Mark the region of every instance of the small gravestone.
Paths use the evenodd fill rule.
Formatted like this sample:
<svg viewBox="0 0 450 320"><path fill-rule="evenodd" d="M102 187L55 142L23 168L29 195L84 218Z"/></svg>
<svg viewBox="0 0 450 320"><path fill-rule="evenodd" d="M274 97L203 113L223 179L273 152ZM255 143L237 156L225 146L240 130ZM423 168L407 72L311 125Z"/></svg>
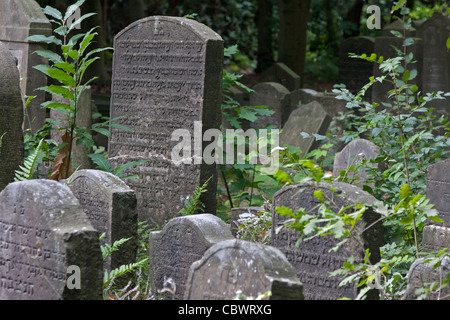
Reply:
<svg viewBox="0 0 450 320"><path fill-rule="evenodd" d="M0 191L9 183L14 181L15 172L19 167L23 160L24 152L24 144L22 127L23 119L23 102L19 84L19 74L13 56L0 43Z"/></svg>
<svg viewBox="0 0 450 320"><path fill-rule="evenodd" d="M285 87L290 91L298 90L301 86L301 77L297 74L286 65L283 63L279 62L274 64L263 73L260 78L260 82L274 82L279 83Z"/></svg>
<svg viewBox="0 0 450 320"><path fill-rule="evenodd" d="M436 11L434 15L420 26L417 32L419 37L423 39L423 59L422 64L423 68L422 83L422 90L423 94L441 91L446 92L450 92L450 52L447 48L446 44L450 34L450 16L446 16ZM435 108L437 113L447 116L450 114L450 99L448 98L444 100L434 100L428 103L427 107Z"/></svg>
<svg viewBox="0 0 450 320"><path fill-rule="evenodd" d="M377 57L383 56L385 62L389 58L394 58L398 56L397 51L392 47L394 46L403 52L403 46L404 39L394 36L390 31L396 31L403 35L405 31L406 37L412 38L413 44L406 47L406 54L412 53L414 58L413 61L417 61L419 62L409 64L408 69L417 69L419 75L414 79L407 82L410 84L415 84L420 88L422 84L422 64L421 62L423 58L423 42L421 38L415 36L417 31L412 27L406 31L404 25L400 19L383 28L383 35L375 38L375 46L374 50ZM395 100L393 97L389 97L389 91L394 89L393 84L389 81L384 80L382 83L378 82L374 83L372 87L372 102L380 104L384 102L395 105ZM380 69L380 65L377 63L373 63L373 75L376 79L384 74ZM387 79L392 81L392 75L388 75Z"/></svg>
<svg viewBox="0 0 450 320"><path fill-rule="evenodd" d="M41 64L47 64L46 59L34 54L34 51L42 49L45 44L27 41L27 37L34 35L41 35L50 36L52 32L51 22L46 18L37 2L33 0L2 0L0 3L0 42L3 42L17 60L19 72L22 79L21 83L22 95L36 96L27 107L26 118L24 122L24 128L31 128L33 133L43 126L46 115L46 111L41 106L45 99L44 91L35 91L35 89L47 85L47 79L45 75L32 67Z"/></svg>
<svg viewBox="0 0 450 320"><path fill-rule="evenodd" d="M349 55L350 53L358 55L366 54L368 57L374 52L374 38L368 37L351 37L342 42L339 49L339 83L345 84L347 89L355 95L364 86L370 82L370 78L373 74L373 63L367 61L362 59L352 58ZM371 91L370 89L365 93L369 100L371 100Z"/></svg>
<svg viewBox="0 0 450 320"><path fill-rule="evenodd" d="M403 300L414 300L419 298L423 293L426 300L450 300L450 286L446 286L442 288L440 286L449 275L450 271L450 257L444 257L441 262L440 266L436 268L431 264L426 262L424 258L417 259L411 266L408 273L408 284ZM415 292L419 289L418 293Z"/></svg>
<svg viewBox="0 0 450 320"><path fill-rule="evenodd" d="M342 267L343 263L353 256L356 262L362 262L364 250L369 249L371 254L370 259L372 263L376 263L380 258L379 249L383 242L382 226L375 222L380 216L373 207L368 207L363 216L355 225L353 232L355 238L352 237L336 251L331 251L342 239L337 239L330 235L313 238L309 240L304 240L296 246L301 234L292 229L284 227L278 232L276 230L283 225L287 218L278 214L274 210L272 218L272 245L280 250L297 271L298 278L303 285L303 293L306 300L332 300L342 298L356 299L358 292L357 283L348 283L340 287L341 277L331 277L329 273ZM288 186L275 193L273 201L273 209L284 206L291 209L295 212L302 208L311 215L317 214L318 207L321 203L314 195L315 190L321 190L325 199L331 199L334 204L331 208L334 212L338 212L343 207L352 206L358 203L378 207L382 205L373 196L353 185L337 182L331 184L323 182L319 183L306 182L301 184ZM377 291L369 290L367 299L377 299L378 295ZM368 229L362 232L368 225L373 225ZM360 248L359 244L363 244L364 248Z"/></svg>
<svg viewBox="0 0 450 320"><path fill-rule="evenodd" d="M191 265L184 300L219 300L234 299L240 294L248 298L255 298L270 291L271 293L270 299L277 300L303 300L302 285L298 280L295 270L282 253L277 248L256 243L239 240L226 240L211 247L200 260Z"/></svg>
<svg viewBox="0 0 450 320"><path fill-rule="evenodd" d="M30 180L9 184L0 194L0 300L11 300L102 299L102 259L99 241L99 234L92 226L78 201L67 186L53 180Z"/></svg>
<svg viewBox="0 0 450 320"><path fill-rule="evenodd" d="M291 99L291 107L293 111L301 104L305 105L311 102L315 101L319 102L328 114L333 118L338 117L340 112L347 112L346 103L344 100L340 100L336 99L337 94L330 92L318 92L312 89L304 88L293 91L290 95Z"/></svg>
<svg viewBox="0 0 450 320"><path fill-rule="evenodd" d="M238 207L236 208L232 208L231 211L230 217L231 223L230 228L231 226L231 232L235 237L240 224L239 222L240 216L241 214L245 214L256 215L264 210L264 208L262 207Z"/></svg>
<svg viewBox="0 0 450 320"><path fill-rule="evenodd" d="M149 248L150 264L150 280L153 294L164 291L165 285L164 283L170 280L174 285L170 289L174 291L174 299L183 299L189 269L192 263L200 259L208 248L219 242L233 238L228 225L223 222L220 218L210 214L195 214L197 215L184 216L175 218L165 225L162 231L150 232L150 244Z"/></svg>
<svg viewBox="0 0 450 320"><path fill-rule="evenodd" d="M179 196L191 196L198 182L201 185L213 176L201 198L207 212L216 213L216 199L217 175L216 164L205 164L202 160L203 147L210 143L202 141L203 133L209 129L219 129L221 124L223 41L219 35L206 26L191 19L175 17L153 16L132 23L115 37L112 76L111 118L121 117L116 123L129 127L133 132L120 128L111 128L111 135L108 152L114 167L136 160L151 160L143 165L129 168L125 174L136 174L140 177L127 180L128 185L137 192L139 219L147 222L152 226L160 226L179 212L184 205ZM179 140L173 141L172 134L179 129L185 134L182 142L188 146L191 153L187 162L175 164L171 157L172 150L179 144Z"/></svg>
<svg viewBox="0 0 450 320"><path fill-rule="evenodd" d="M325 135L327 132L332 118L327 114L319 102L314 101L298 108L291 113L288 120L284 126L280 136L280 144L283 145L287 144L288 145L294 146L302 150L302 155L305 156L310 151L317 147L318 147L318 140L312 137L314 134ZM302 132L309 134L311 138L305 138L302 136Z"/></svg>
<svg viewBox="0 0 450 320"><path fill-rule="evenodd" d="M358 165L365 159L369 160L374 159L379 155L380 151L379 147L367 140L363 139L355 139L346 145L343 150L335 155L334 163L333 168L333 176L339 177L342 170L346 170L352 166L358 171L350 170L347 172L346 176L351 179L356 179L353 184L363 186L366 180L367 173L365 169L358 169Z"/></svg>
<svg viewBox="0 0 450 320"><path fill-rule="evenodd" d="M79 170L68 179L68 184L72 192L78 200L89 219L93 227L101 234L106 233L102 242L111 245L116 241L127 238L131 238L120 246L118 253L113 253L106 261L105 265L106 269L110 270L136 262L136 255L138 244L137 234L138 220L136 208L136 197L135 192L131 189L119 178L110 173L97 170Z"/></svg>

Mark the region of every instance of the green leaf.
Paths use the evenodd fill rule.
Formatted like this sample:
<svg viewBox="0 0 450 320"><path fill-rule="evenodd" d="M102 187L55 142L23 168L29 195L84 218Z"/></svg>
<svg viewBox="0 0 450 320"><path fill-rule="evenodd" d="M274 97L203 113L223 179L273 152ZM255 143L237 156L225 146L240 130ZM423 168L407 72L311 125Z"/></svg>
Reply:
<svg viewBox="0 0 450 320"><path fill-rule="evenodd" d="M450 37L449 37L446 42L446 46L449 51L450 49Z"/></svg>
<svg viewBox="0 0 450 320"><path fill-rule="evenodd" d="M66 86L73 88L76 86L76 83L72 76L69 75L65 72L59 69L50 69L46 71L48 75L54 79L59 81Z"/></svg>
<svg viewBox="0 0 450 320"><path fill-rule="evenodd" d="M44 108L46 108L53 109L59 111L59 109L63 109L67 110L74 111L73 108L69 104L59 103L52 101L47 101L41 104Z"/></svg>
<svg viewBox="0 0 450 320"><path fill-rule="evenodd" d="M59 63L63 62L63 59L57 54L50 50L35 50L34 53L44 58L49 60L54 63Z"/></svg>
<svg viewBox="0 0 450 320"><path fill-rule="evenodd" d="M64 98L72 100L75 100L75 97L73 93L67 88L62 86L50 85L50 86L38 88L37 90L43 90L50 93L55 94Z"/></svg>
<svg viewBox="0 0 450 320"><path fill-rule="evenodd" d="M61 12L55 8L52 7L47 5L46 7L42 9L42 12L47 15L51 16L57 19L58 20L62 20L63 17Z"/></svg>
<svg viewBox="0 0 450 320"><path fill-rule="evenodd" d="M86 0L79 0L74 4L68 7L68 8L64 16L64 20L67 20L69 18L74 14L76 10L80 8Z"/></svg>
<svg viewBox="0 0 450 320"><path fill-rule="evenodd" d="M240 118L245 119L251 122L253 122L257 120L258 118L255 112L247 108L243 108L245 109L240 109L240 110L239 114Z"/></svg>
<svg viewBox="0 0 450 320"><path fill-rule="evenodd" d="M49 36L37 35L33 35L28 37L25 39L31 42L45 43L48 44L62 45L62 41L54 36Z"/></svg>
<svg viewBox="0 0 450 320"><path fill-rule="evenodd" d="M113 173L111 166L108 160L102 155L97 153L93 153L88 155L94 163L95 164L97 165L99 169L110 173Z"/></svg>
<svg viewBox="0 0 450 320"><path fill-rule="evenodd" d="M89 45L97 33L90 33L96 28L92 28L84 37L81 43L80 42L80 47L79 52L80 56L83 55L83 54L85 50Z"/></svg>
<svg viewBox="0 0 450 320"><path fill-rule="evenodd" d="M75 74L75 70L74 66L70 63L66 62L60 62L62 63L58 63L54 64L54 66L68 73Z"/></svg>
<svg viewBox="0 0 450 320"><path fill-rule="evenodd" d="M403 74L402 80L405 82L407 82L409 80L410 76L410 71L408 70L406 70Z"/></svg>
<svg viewBox="0 0 450 320"><path fill-rule="evenodd" d="M92 130L97 132L108 137L109 139L110 137L110 131L104 128L92 128Z"/></svg>
<svg viewBox="0 0 450 320"><path fill-rule="evenodd" d="M119 177L123 177L122 176L125 170L133 166L136 166L141 165L151 160L139 160L137 161L132 161L115 168L115 170L114 174Z"/></svg>
<svg viewBox="0 0 450 320"><path fill-rule="evenodd" d="M87 18L92 16L97 14L95 13L88 13L82 16L78 19L71 23L70 28L69 26L69 31L81 24L81 22Z"/></svg>

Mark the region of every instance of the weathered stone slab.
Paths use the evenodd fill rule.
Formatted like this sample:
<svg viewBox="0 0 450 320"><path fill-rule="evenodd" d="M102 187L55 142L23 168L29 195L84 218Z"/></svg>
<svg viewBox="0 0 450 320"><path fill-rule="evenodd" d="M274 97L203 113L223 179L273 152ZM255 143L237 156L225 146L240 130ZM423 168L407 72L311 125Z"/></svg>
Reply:
<svg viewBox="0 0 450 320"><path fill-rule="evenodd" d="M449 173L450 163L450 158L445 160L431 165L427 168L427 199L429 199L431 203L435 205L434 209L438 210L439 216L445 222L439 225L450 228L450 177ZM429 223L436 224L430 220Z"/></svg>
<svg viewBox="0 0 450 320"><path fill-rule="evenodd" d="M372 224L379 218L379 214L371 206L365 211L361 220L356 223L352 233L359 239L351 238L336 251L330 251L343 239L337 239L330 235L318 237L302 242L296 247L300 234L292 229L283 227L277 234L278 227L282 226L287 218L276 213L275 208L283 206L290 208L295 212L301 208L312 215L317 214L318 207L321 203L314 195L314 191L321 190L325 199L331 199L334 206L330 207L335 213L343 207L358 204L381 206L382 204L369 194L355 186L345 183L336 182L332 184L322 182L318 184L311 182L307 182L300 184L287 186L276 193L273 202L272 245L280 250L297 271L298 278L303 285L303 293L306 300L333 300L346 297L353 299L357 297L358 291L357 284L350 283L344 286L339 286L342 279L338 277L331 277L328 273L340 268L347 259L353 256L356 261L362 261L365 248L369 249L371 254L370 259L372 263L376 263L380 258L379 247L383 244L382 227L378 222L362 233L367 226ZM367 299L377 299L379 294L375 291L370 290ZM359 246L358 242L364 244L364 249ZM336 191L332 192L333 187Z"/></svg>
<svg viewBox="0 0 450 320"><path fill-rule="evenodd" d="M195 214L197 215L184 216L175 218L165 225L162 231L150 232L150 244L149 248L150 262L150 275L152 291L155 295L164 288L164 280L171 278L176 288L174 299L183 299L189 268L194 261L201 259L206 250L216 243L233 238L229 226L219 218L210 214Z"/></svg>
<svg viewBox="0 0 450 320"><path fill-rule="evenodd" d="M93 228L78 201L67 186L53 180L30 180L9 184L0 194L0 300L43 300L66 299L102 299L102 281L103 271L98 232ZM70 268L75 265L75 272ZM71 286L78 284L79 288Z"/></svg>
<svg viewBox="0 0 450 320"><path fill-rule="evenodd" d="M433 270L433 266L426 262L424 258L417 259L411 266L408 273L408 284L403 300L414 300L420 297L416 294L416 290L422 288L429 289L434 284L438 286L426 295L425 300L450 300L450 286L447 286L439 290L439 283L441 283L450 272L450 257L444 257L439 267Z"/></svg>
<svg viewBox="0 0 450 320"><path fill-rule="evenodd" d="M34 35L41 35L50 36L52 32L51 23L42 12L37 2L33 0L2 0L0 3L0 40L11 52L18 62L19 73L22 79L21 83L22 95L36 96L28 106L24 126L26 128L31 128L33 133L43 126L46 115L46 110L40 107L45 99L45 95L43 91L33 91L37 88L45 86L47 82L46 76L39 71L33 68L33 66L47 63L44 59L32 52L42 49L43 44L36 43L27 41L27 37Z"/></svg>
<svg viewBox="0 0 450 320"><path fill-rule="evenodd" d="M274 129L280 128L284 125L288 118L291 111L290 98L290 94L289 90L279 83L273 82L264 82L256 85L252 88L254 91L250 93L250 106L257 106L264 105L275 112L269 116L260 116L258 120L255 121L250 125L255 128L264 128L268 125L272 125Z"/></svg>
<svg viewBox="0 0 450 320"><path fill-rule="evenodd" d="M239 240L227 240L212 246L199 261L193 263L190 269L185 296L185 300L214 300L233 299L240 293L247 297L255 298L259 295L271 291L270 299L277 300L303 300L302 286L297 277L294 269L279 250L270 246Z"/></svg>
<svg viewBox="0 0 450 320"><path fill-rule="evenodd" d="M137 232L138 224L138 220L136 206L136 196L134 191L130 188L119 178L107 172L96 170L79 170L68 179L68 184L72 192L78 200L92 225L101 234L106 233L102 242L111 245L118 240L126 238L132 238L120 246L119 253L115 253L105 261L105 266L107 270L111 270L120 266L136 262L136 256L138 244Z"/></svg>
<svg viewBox="0 0 450 320"><path fill-rule="evenodd" d="M298 108L291 113L288 120L284 126L280 136L280 144L283 145L285 144L297 147L302 150L302 155L305 156L310 151L318 147L319 143L315 138L303 138L301 133L305 132L312 136L314 134L325 135L332 119L325 111L319 102L314 101Z"/></svg>
<svg viewBox="0 0 450 320"><path fill-rule="evenodd" d="M285 87L290 91L293 91L301 88L301 77L297 74L285 64L281 62L278 62L274 64L263 73L260 78L260 82L274 82L279 83Z"/></svg>
<svg viewBox="0 0 450 320"><path fill-rule="evenodd" d="M114 166L126 162L143 159L152 160L141 166L130 168L126 174L139 174L139 179L130 179L126 182L137 192L139 219L148 221L151 226L163 225L165 221L176 215L183 205L179 197L192 194L198 181L201 185L212 176L206 192L201 196L207 212L215 213L216 203L217 170L215 164L207 165L202 161L201 152L209 142L194 142L194 131L195 123L200 123L199 136L209 129L219 129L221 122L223 41L219 35L206 26L191 19L160 16L153 16L135 22L123 30L115 37L114 46L115 50L113 63L112 78L111 118L123 117L117 122L130 128L133 132L112 127L108 151ZM171 160L172 149L180 142L172 140L172 133L178 129L184 129L192 144L194 161L177 165Z"/></svg>
<svg viewBox="0 0 450 320"><path fill-rule="evenodd" d="M19 169L19 165L23 162L24 152L24 144L22 127L23 119L23 102L19 84L19 73L12 55L5 47L0 44L0 191L9 183L14 181L15 170Z"/></svg>
<svg viewBox="0 0 450 320"><path fill-rule="evenodd" d="M450 248L450 228L431 224L424 226L423 231L422 238L422 250L425 252L436 252L446 248Z"/></svg>
<svg viewBox="0 0 450 320"><path fill-rule="evenodd" d="M379 147L367 140L363 139L355 139L346 145L343 150L335 155L333 170L333 176L339 177L341 170L347 170L351 166L358 166L358 161L360 162L364 159L375 159L379 154ZM357 172L351 171L348 172L347 177L352 178L358 178L353 184L363 186L366 180L366 176L367 174L365 168Z"/></svg>

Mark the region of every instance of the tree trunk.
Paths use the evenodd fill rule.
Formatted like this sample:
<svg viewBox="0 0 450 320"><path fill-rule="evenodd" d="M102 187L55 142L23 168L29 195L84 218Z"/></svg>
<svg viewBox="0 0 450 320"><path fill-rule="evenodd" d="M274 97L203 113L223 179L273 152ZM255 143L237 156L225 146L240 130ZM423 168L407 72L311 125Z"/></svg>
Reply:
<svg viewBox="0 0 450 320"><path fill-rule="evenodd" d="M278 0L280 20L279 43L279 54L278 61L284 63L301 77L301 85L303 85L304 79L304 74L306 51L306 43L307 39L306 35L310 4L310 0Z"/></svg>
<svg viewBox="0 0 450 320"><path fill-rule="evenodd" d="M260 73L264 71L270 67L274 63L273 48L273 37L272 33L273 19L273 0L258 0L258 6L255 17L255 21L257 28L258 42L257 61L257 65L256 72Z"/></svg>

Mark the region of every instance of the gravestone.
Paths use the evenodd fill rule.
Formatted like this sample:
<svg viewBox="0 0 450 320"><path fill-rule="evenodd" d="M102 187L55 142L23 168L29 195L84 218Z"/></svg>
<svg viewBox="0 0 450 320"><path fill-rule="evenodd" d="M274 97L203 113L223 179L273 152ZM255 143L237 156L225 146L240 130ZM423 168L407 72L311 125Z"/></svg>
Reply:
<svg viewBox="0 0 450 320"><path fill-rule="evenodd" d="M110 173L97 170L77 170L67 181L72 192L78 200L92 225L100 234L106 233L101 243L112 245L116 241L126 238L131 238L120 246L118 253L114 253L106 260L104 265L107 270L111 270L119 267L123 265L136 262L138 220L136 206L136 196L134 191L125 184L121 179Z"/></svg>
<svg viewBox="0 0 450 320"><path fill-rule="evenodd" d="M424 258L417 259L411 266L408 273L408 284L403 300L413 300L418 299L419 295L415 291L422 288L429 289L433 286L438 285L433 290L426 295L425 300L450 300L450 286L446 286L443 288L439 289L439 283L444 282L446 275L448 278L450 271L450 257L444 257L441 262L440 266L434 269L432 265L426 262Z"/></svg>
<svg viewBox="0 0 450 320"><path fill-rule="evenodd" d="M301 133L306 132L311 136L314 134L325 135L327 132L332 119L325 111L319 102L314 101L298 108L291 113L288 120L284 126L280 136L280 144L283 145L287 144L288 145L294 146L302 150L302 155L305 156L310 151L318 147L320 142L314 138L304 138Z"/></svg>
<svg viewBox="0 0 450 320"><path fill-rule="evenodd" d="M301 80L300 76L283 63L277 62L270 67L265 71L263 73L260 78L260 82L275 82L280 84L287 88L290 92L301 88Z"/></svg>
<svg viewBox="0 0 450 320"><path fill-rule="evenodd" d="M298 280L295 270L282 253L277 248L256 243L239 240L227 240L216 244L206 251L201 260L194 262L190 268L184 300L218 300L235 299L239 292L246 297L254 298L271 291L270 300L303 300L302 285Z"/></svg>
<svg viewBox="0 0 450 320"><path fill-rule="evenodd" d="M252 88L254 91L250 93L250 106L259 106L264 105L275 112L269 116L261 116L255 121L251 123L251 127L256 128L264 128L268 125L272 125L274 129L281 129L287 120L291 111L290 100L290 94L289 90L279 83L273 82L264 82L256 85Z"/></svg>
<svg viewBox="0 0 450 320"><path fill-rule="evenodd" d="M450 52L447 48L446 44L450 34L450 16L445 16L436 11L434 15L420 26L417 32L419 37L423 39L423 59L422 64L423 68L422 83L422 90L423 94L441 91L446 92L450 92ZM433 107L438 114L448 116L450 112L450 100L448 96L446 100L434 100L428 103L426 107Z"/></svg>
<svg viewBox="0 0 450 320"><path fill-rule="evenodd" d="M356 169L358 165L364 159L370 160L375 159L379 155L380 151L379 147L367 140L363 139L355 139L346 145L343 150L335 155L334 163L333 168L333 176L338 177L340 176L340 170L346 170L353 165ZM362 187L365 183L367 174L366 169L359 169L359 171L350 170L346 176L349 178L353 178L357 179L352 184L358 185ZM375 168L378 164L373 164ZM369 162L366 164L369 165Z"/></svg>
<svg viewBox="0 0 450 320"><path fill-rule="evenodd" d="M0 44L0 191L9 183L14 181L15 170L19 169L19 165L23 162L24 152L24 144L22 127L23 119L23 102L19 85L19 73L12 55L5 47Z"/></svg>
<svg viewBox="0 0 450 320"><path fill-rule="evenodd" d="M349 57L349 53L360 55L365 54L369 56L374 52L375 38L367 37L351 37L342 42L339 49L339 83L345 84L347 89L352 93L355 94L364 86L370 82L370 78L373 74L373 63L361 59ZM370 102L371 99L371 90L369 89L365 95Z"/></svg>
<svg viewBox="0 0 450 320"><path fill-rule="evenodd" d="M241 214L247 214L256 215L264 210L264 208L262 207L237 207L231 209L230 220L231 220L230 229L231 227L231 232L235 237L239 226L239 219Z"/></svg>
<svg viewBox="0 0 450 320"><path fill-rule="evenodd" d="M27 37L34 35L41 35L50 36L52 32L51 23L42 12L37 2L33 0L2 0L0 3L0 42L3 42L17 60L20 76L22 79L21 83L22 95L36 96L28 106L24 123L24 128L30 128L33 133L43 126L46 115L46 110L40 107L45 99L44 91L33 91L37 88L47 85L47 79L45 75L32 67L41 64L47 64L46 60L32 52L42 49L44 44L27 41Z"/></svg>
<svg viewBox="0 0 450 320"><path fill-rule="evenodd" d="M403 52L403 46L404 39L394 36L390 31L395 31L400 32L403 36L404 32L408 38L412 38L414 43L406 47L406 54L413 53L413 61L417 61L419 62L409 64L407 69L417 69L419 75L414 79L407 82L410 84L415 84L420 88L422 84L422 64L421 62L423 58L423 40L416 36L416 29L412 28L405 31L404 23L400 20L398 20L383 28L383 35L375 38L375 52L378 57L383 56L385 62L389 58L394 58L398 56L395 50L392 46L396 47ZM394 105L395 101L393 97L389 97L389 91L394 89L393 84L385 80L381 83L377 82L372 85L372 102L377 103L388 102ZM373 76L376 78L383 75L378 63L373 63ZM388 76L387 79L392 80L392 76Z"/></svg>
<svg viewBox="0 0 450 320"><path fill-rule="evenodd" d="M353 255L356 263L362 261L365 248L369 249L371 254L370 259L374 265L380 258L379 248L382 244L383 239L381 223L373 223L379 218L378 207L382 205L373 196L353 185L337 182L331 184L323 182L319 183L306 182L301 184L287 186L276 193L273 200L273 208L284 206L296 211L302 208L311 215L317 214L318 207L321 203L314 195L314 191L321 190L325 199L331 199L335 205L331 208L335 213L343 207L357 204L363 204L377 206L377 210L370 207L365 211L362 218L355 225L353 233L358 240L351 238L336 251L330 250L344 239L337 239L330 235L304 240L297 246L297 242L300 237L299 233L292 229L284 227L278 232L275 231L283 225L287 218L278 214L274 210L272 218L272 245L280 250L297 271L298 278L303 285L303 293L306 300L332 300L345 297L353 299L357 297L358 290L357 283L349 283L343 286L339 286L342 279L338 277L331 277L328 273L340 269L346 260ZM377 291L369 290L367 299L378 299ZM362 230L372 224L372 226L361 234ZM364 244L364 250L360 247L357 242ZM336 191L332 192L333 187Z"/></svg>
<svg viewBox="0 0 450 320"><path fill-rule="evenodd" d="M0 194L0 300L24 300L87 299L102 299L102 258L100 248L98 232L93 228L78 201L67 186L53 180L30 180L9 184Z"/></svg>
<svg viewBox="0 0 450 320"><path fill-rule="evenodd" d="M146 164L128 169L126 174L138 174L140 178L127 180L128 185L137 192L139 219L147 222L152 226L161 225L178 213L184 204L179 197L192 194L198 182L202 185L207 180L213 176L201 200L205 205L205 211L214 214L216 209L217 170L215 164L207 165L202 161L201 154L208 142L198 141L206 130L214 128L219 130L221 122L223 47L223 41L219 35L206 26L191 19L160 16L153 16L135 22L120 32L115 38L112 77L111 118L123 117L116 122L130 128L134 132L112 127L108 152L113 166L118 166L131 161L145 159L150 160ZM190 163L175 164L171 159L171 151L179 142L171 140L173 132L178 129L187 130L187 140L193 142L194 161ZM194 142L194 135L198 136Z"/></svg>
<svg viewBox="0 0 450 320"><path fill-rule="evenodd" d="M315 101L319 102L328 114L333 118L339 116L339 113L349 111L346 107L346 103L344 100L340 100L336 99L337 94L330 92L318 92L312 89L304 88L293 91L290 95L291 99L291 107L293 111L301 104L305 105L311 102Z"/></svg>
<svg viewBox="0 0 450 320"><path fill-rule="evenodd" d="M228 225L224 223L221 219L211 214L195 214L197 215L184 216L175 218L168 222L161 231L155 231L150 233L150 243L149 247L150 265L150 281L153 294L156 294L164 289L164 281L170 279L175 283L174 299L183 299L189 269L192 263L200 259L208 248L219 242L233 238Z"/></svg>
<svg viewBox="0 0 450 320"><path fill-rule="evenodd" d="M442 224L438 224L430 220L426 221L423 231L423 235L422 242L423 250L428 252L440 250L444 248L450 248L450 209L448 203L450 196L450 178L448 174L448 169L450 165L450 159L445 160L431 165L427 168L427 198L438 212L440 218L445 222Z"/></svg>
<svg viewBox="0 0 450 320"><path fill-rule="evenodd" d="M83 92L80 96L78 103L76 117L76 123L79 128L83 128L90 129L92 124L92 111L91 90L91 86L86 86ZM75 165L78 169L91 169L93 166L88 154L93 153L92 150L88 151L83 144L77 145L77 138L72 143L72 158ZM50 111L50 117L55 120L60 120L60 125L57 127L53 126L54 129L61 128L70 128L70 124L67 121L68 116L52 109ZM54 130L49 134L58 146L62 143L62 137L65 131L59 130ZM53 95L52 97L52 101L65 104L70 104L70 101L59 96Z"/></svg>

